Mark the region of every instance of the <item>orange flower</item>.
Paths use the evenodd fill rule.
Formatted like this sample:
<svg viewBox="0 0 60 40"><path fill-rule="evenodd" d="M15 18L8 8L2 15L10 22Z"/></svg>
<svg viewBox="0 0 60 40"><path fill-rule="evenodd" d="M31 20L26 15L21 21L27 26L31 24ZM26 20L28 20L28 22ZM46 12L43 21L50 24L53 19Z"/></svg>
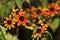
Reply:
<svg viewBox="0 0 60 40"><path fill-rule="evenodd" d="M36 24L30 24L32 25L28 25L28 29L33 30L35 25Z"/></svg>
<svg viewBox="0 0 60 40"><path fill-rule="evenodd" d="M7 26L7 28L11 29L11 27L14 27L15 21L15 19L12 19L11 14L8 19L6 16L6 20L4 22L5 26Z"/></svg>
<svg viewBox="0 0 60 40"><path fill-rule="evenodd" d="M50 13L48 13L46 8L43 8L41 15L41 16L45 18L46 17L50 15Z"/></svg>
<svg viewBox="0 0 60 40"><path fill-rule="evenodd" d="M32 38L33 37L36 38L37 37L41 37L42 33L41 35L41 31L39 27L34 34L33 32Z"/></svg>
<svg viewBox="0 0 60 40"><path fill-rule="evenodd" d="M17 9L13 9L13 11L12 15L15 16L20 13L18 12L21 10Z"/></svg>
<svg viewBox="0 0 60 40"><path fill-rule="evenodd" d="M21 11L18 13L20 14L15 16L17 23L18 26L23 25L25 25L26 22L27 24L28 18L27 14L26 16L26 11Z"/></svg>
<svg viewBox="0 0 60 40"><path fill-rule="evenodd" d="M40 27L39 27L41 31L41 33L45 33L43 32L47 30L48 29L44 26Z"/></svg>
<svg viewBox="0 0 60 40"><path fill-rule="evenodd" d="M35 33L31 36L35 38L37 37L41 37L41 34Z"/></svg>
<svg viewBox="0 0 60 40"><path fill-rule="evenodd" d="M48 12L50 13L51 17L56 15L54 14L57 14L57 10L59 9L58 5L54 3L51 3L48 7Z"/></svg>
<svg viewBox="0 0 60 40"><path fill-rule="evenodd" d="M43 20L39 20L38 24L41 24L43 26L48 27L49 23L47 22L41 21Z"/></svg>
<svg viewBox="0 0 60 40"><path fill-rule="evenodd" d="M42 9L43 8L39 7L34 11L32 11L32 17L35 18L36 18L41 15L42 11Z"/></svg>
<svg viewBox="0 0 60 40"><path fill-rule="evenodd" d="M44 12L43 11L42 7L38 7L37 10L37 14L40 15Z"/></svg>
<svg viewBox="0 0 60 40"><path fill-rule="evenodd" d="M42 13L42 15L44 18L50 15L51 14L45 11Z"/></svg>
<svg viewBox="0 0 60 40"><path fill-rule="evenodd" d="M33 11L32 13L32 17L35 18L39 17L38 16L36 11Z"/></svg>
<svg viewBox="0 0 60 40"><path fill-rule="evenodd" d="M36 11L36 9L33 5L31 8L31 12Z"/></svg>
<svg viewBox="0 0 60 40"><path fill-rule="evenodd" d="M37 32L33 33L32 37L36 38L37 37L41 37L42 36L42 32L43 33L48 29L44 26L40 27L35 31Z"/></svg>

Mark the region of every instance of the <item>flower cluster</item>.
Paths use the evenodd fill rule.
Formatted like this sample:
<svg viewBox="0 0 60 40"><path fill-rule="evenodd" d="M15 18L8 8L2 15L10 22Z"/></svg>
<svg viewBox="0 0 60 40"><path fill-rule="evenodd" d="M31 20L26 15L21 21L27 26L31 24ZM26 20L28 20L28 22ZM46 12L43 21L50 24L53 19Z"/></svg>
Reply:
<svg viewBox="0 0 60 40"><path fill-rule="evenodd" d="M4 24L7 28L11 29L11 28L14 28L15 26L13 26L17 24L17 27L21 27L21 25L26 27L25 28L31 29L30 30L34 30L35 32L33 34L32 37L36 38L36 37L41 37L43 33L44 35L45 31L47 31L47 28L49 26L49 23L47 21L44 20L46 17L52 17L55 16L57 14L57 12L59 9L58 5L54 3L49 4L48 8L42 8L42 7L38 7L38 8L36 8L33 6L33 7L31 7L31 9L29 9L29 11L27 10L26 11L22 9L13 9L13 11L10 16L10 14L8 18L6 17L6 19L4 20ZM28 12L27 12L28 11ZM36 30L36 31L35 30Z"/></svg>

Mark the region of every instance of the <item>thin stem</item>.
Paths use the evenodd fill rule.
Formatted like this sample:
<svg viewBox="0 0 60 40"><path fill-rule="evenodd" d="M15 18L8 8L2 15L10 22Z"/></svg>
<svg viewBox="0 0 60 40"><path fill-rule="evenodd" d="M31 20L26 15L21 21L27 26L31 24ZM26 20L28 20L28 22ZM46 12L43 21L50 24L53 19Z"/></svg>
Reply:
<svg viewBox="0 0 60 40"><path fill-rule="evenodd" d="M39 37L37 37L37 40L39 40Z"/></svg>
<svg viewBox="0 0 60 40"><path fill-rule="evenodd" d="M34 38L31 39L34 40Z"/></svg>
<svg viewBox="0 0 60 40"><path fill-rule="evenodd" d="M47 31L47 32L51 37L52 40L53 38L50 32Z"/></svg>

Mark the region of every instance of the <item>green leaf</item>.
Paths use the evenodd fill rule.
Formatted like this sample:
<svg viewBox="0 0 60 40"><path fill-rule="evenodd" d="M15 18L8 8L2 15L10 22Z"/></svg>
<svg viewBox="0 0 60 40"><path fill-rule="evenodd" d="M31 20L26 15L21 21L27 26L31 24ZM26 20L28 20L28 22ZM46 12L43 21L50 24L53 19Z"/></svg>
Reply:
<svg viewBox="0 0 60 40"><path fill-rule="evenodd" d="M48 6L48 0L42 0L42 6L43 8L47 8Z"/></svg>
<svg viewBox="0 0 60 40"><path fill-rule="evenodd" d="M1 27L2 27L0 24L0 39L2 40L6 40L5 36Z"/></svg>
<svg viewBox="0 0 60 40"><path fill-rule="evenodd" d="M4 35L4 37L2 39L5 40L4 38L5 36L6 39L7 40L18 40L17 35L13 36L10 34L8 33L7 35L6 32L7 28L5 28L0 25L1 28ZM1 38L2 36L3 35L0 36ZM1 34L2 34L2 33L1 32Z"/></svg>
<svg viewBox="0 0 60 40"><path fill-rule="evenodd" d="M5 13L7 9L7 6L6 5L2 5L2 8L0 10L0 16L3 21L4 18L6 13Z"/></svg>
<svg viewBox="0 0 60 40"><path fill-rule="evenodd" d="M26 0L15 0L18 7L19 8L21 9L22 7L22 3Z"/></svg>
<svg viewBox="0 0 60 40"><path fill-rule="evenodd" d="M59 18L55 18L50 24L51 29L54 31L58 28L59 24Z"/></svg>
<svg viewBox="0 0 60 40"><path fill-rule="evenodd" d="M30 5L36 7L41 6L41 4L40 0L34 0L36 1L32 0L31 0L30 4L32 4Z"/></svg>

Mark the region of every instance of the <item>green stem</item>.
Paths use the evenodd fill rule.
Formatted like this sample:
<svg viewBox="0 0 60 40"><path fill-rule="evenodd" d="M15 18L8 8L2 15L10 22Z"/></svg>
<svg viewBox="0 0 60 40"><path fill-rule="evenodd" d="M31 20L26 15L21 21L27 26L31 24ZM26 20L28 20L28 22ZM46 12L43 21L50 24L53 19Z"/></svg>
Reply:
<svg viewBox="0 0 60 40"><path fill-rule="evenodd" d="M6 40L6 39L1 28L1 27L0 25L0 30L2 35L4 39L5 40Z"/></svg>
<svg viewBox="0 0 60 40"><path fill-rule="evenodd" d="M39 37L37 37L37 40L39 40Z"/></svg>
<svg viewBox="0 0 60 40"><path fill-rule="evenodd" d="M34 40L34 38L31 39Z"/></svg>
<svg viewBox="0 0 60 40"><path fill-rule="evenodd" d="M53 38L50 32L47 31L47 32L51 37L52 40Z"/></svg>

